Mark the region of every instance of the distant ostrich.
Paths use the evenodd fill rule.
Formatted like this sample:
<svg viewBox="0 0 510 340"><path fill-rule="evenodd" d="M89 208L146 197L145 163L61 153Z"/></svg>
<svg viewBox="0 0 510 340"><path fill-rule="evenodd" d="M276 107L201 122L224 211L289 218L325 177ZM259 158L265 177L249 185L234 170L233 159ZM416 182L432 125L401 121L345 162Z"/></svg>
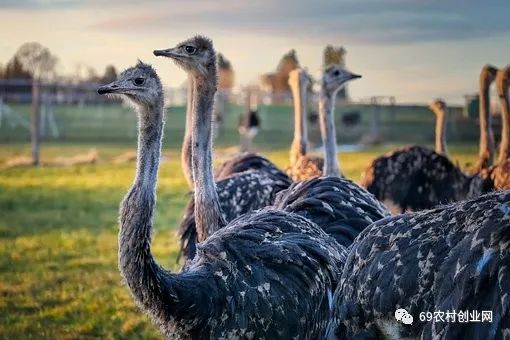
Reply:
<svg viewBox="0 0 510 340"><path fill-rule="evenodd" d="M219 168L219 180L216 184L217 193L220 199L222 218L227 222L250 211L259 209L271 204L276 194L290 185L291 181L288 177L268 160L259 155L251 154L245 154L231 160ZM202 72L206 65L212 65L216 63L216 54L211 44L200 38L196 38L195 42L189 41L197 46L193 58L201 59L203 63L198 63L192 66L200 68L198 70L185 68L191 78L191 82L194 86L192 104L192 108L203 106L198 100L214 102L214 97L199 96L195 93L196 89L216 88L216 73L208 72ZM195 201L192 199L187 206L184 217L179 229L182 251L185 258L190 259L195 256L196 248L196 242L202 242L211 234L208 225L196 225L196 212ZM163 51L154 51L154 55L171 57L180 65L178 58ZM192 145L196 144L192 135L188 135ZM195 183L195 188L201 183ZM195 151L192 147L191 154ZM210 71L216 70L211 68Z"/></svg>
<svg viewBox="0 0 510 340"><path fill-rule="evenodd" d="M509 97L508 93L510 82L510 65L505 68L498 70L496 78L496 85L501 107L501 119L502 123L501 138L497 165L492 168L490 176L492 182L495 188L499 190L506 189L510 189L510 118Z"/></svg>
<svg viewBox="0 0 510 340"><path fill-rule="evenodd" d="M334 297L334 315L326 338L333 339L507 339L510 333L510 226L510 190L488 194L471 200L455 203L432 210L399 215L376 222L365 229L351 247L343 273ZM406 324L395 319L397 309L405 309L410 316L405 317ZM482 320L482 311L491 311L491 321ZM474 319L475 311L481 322L467 322Z"/></svg>
<svg viewBox="0 0 510 340"><path fill-rule="evenodd" d="M436 99L429 104L429 108L436 115L435 138L435 152L441 155L448 156L448 153L446 143L446 125L448 112L447 111L446 103L441 99Z"/></svg>
<svg viewBox="0 0 510 340"><path fill-rule="evenodd" d="M307 125L307 98L308 86L310 82L309 77L303 69L295 69L289 73L289 78L288 82L293 95L294 109L294 135L290 150L290 165L286 172L294 181L298 181L321 176L323 172L324 158L308 154L309 148Z"/></svg>
<svg viewBox="0 0 510 340"><path fill-rule="evenodd" d="M479 104L480 144L479 147L479 160L475 170L476 173L480 173L484 178L487 169L492 165L495 151L493 130L492 129L492 116L490 112L490 85L495 79L498 69L491 65L485 65L480 72L479 85L480 83Z"/></svg>
<svg viewBox="0 0 510 340"><path fill-rule="evenodd" d="M441 101L436 101L430 105L436 111L440 110L444 113L437 114L436 125L436 152L421 146L411 146L398 149L376 159L366 168L362 175L361 184L379 200L383 202L394 214L431 208L438 205L460 200L479 195L484 191L484 185L482 179L477 175L470 176L465 174L444 155L437 152L446 153L446 148L444 140L445 132L446 105Z"/></svg>
<svg viewBox="0 0 510 340"><path fill-rule="evenodd" d="M155 192L163 131L163 93L160 81L155 71L148 65L140 64L121 73L117 81L98 89L98 93L124 94L138 109L139 128L137 170L134 182L121 204L120 212L119 255L119 269L137 304L148 314L168 339L269 338L317 338L324 332L329 314L328 292L335 288L335 280L345 258L334 241L311 222L295 214L268 209L248 214L219 230L223 223L212 174L211 153L211 121L213 101L208 98L216 91L215 85L200 87L198 81L194 86L196 104L193 111L193 169L194 173L197 221L198 226L206 225L214 234L206 241L200 244L195 260L189 262L186 270L180 273L172 273L162 268L151 254L152 225L156 196ZM174 48L158 52L175 58L185 67L197 63L203 67L196 70L196 78L215 72L216 66L196 57L197 53L212 42L198 36Z"/></svg>
<svg viewBox="0 0 510 340"><path fill-rule="evenodd" d="M314 222L330 235L340 244L344 246L349 246L361 231L371 223L388 216L389 212L373 195L349 180L340 177L340 171L337 160L335 123L334 114L334 106L336 95L346 82L360 77L339 66L330 66L324 72L321 85L320 106L321 136L322 135L325 153L325 160L324 177L318 177L292 184L288 189L279 193L274 204L276 208L299 214Z"/></svg>

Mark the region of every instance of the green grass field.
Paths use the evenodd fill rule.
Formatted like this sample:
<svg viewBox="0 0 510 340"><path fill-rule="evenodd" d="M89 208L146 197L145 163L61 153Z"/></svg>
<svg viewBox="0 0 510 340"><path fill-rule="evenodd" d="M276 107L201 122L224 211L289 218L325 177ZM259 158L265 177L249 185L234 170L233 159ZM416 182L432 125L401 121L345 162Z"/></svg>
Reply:
<svg viewBox="0 0 510 340"><path fill-rule="evenodd" d="M0 171L0 338L7 339L45 338L49 339L132 338L149 339L160 337L148 320L134 305L126 288L122 285L117 266L117 214L118 204L133 179L134 163L114 165L109 161L112 157L135 147L134 143L130 146L78 144L44 144L42 151L43 159L74 154L96 148L102 161L94 165L65 167L15 168ZM188 198L186 185L180 171L179 156L176 149L164 149L165 159L160 170L153 250L160 263L165 267L177 270L181 267L176 261L178 246L175 231ZM361 172L371 159L395 146L387 146L354 153L343 153L340 157L341 166L347 177L357 181ZM475 162L476 146L458 146L449 148L453 158L461 164ZM10 157L30 154L29 146L24 144L0 145L0 164ZM283 168L287 163L287 150L259 150ZM219 162L227 153L220 148L216 151Z"/></svg>

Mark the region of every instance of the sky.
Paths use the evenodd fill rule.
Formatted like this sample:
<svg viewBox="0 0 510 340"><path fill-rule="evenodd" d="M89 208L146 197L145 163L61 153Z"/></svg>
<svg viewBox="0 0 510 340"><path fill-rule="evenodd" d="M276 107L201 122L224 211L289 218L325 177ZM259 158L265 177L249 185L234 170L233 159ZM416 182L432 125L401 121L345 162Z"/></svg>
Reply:
<svg viewBox="0 0 510 340"><path fill-rule="evenodd" d="M168 48L195 34L204 34L213 39L215 48L232 62L236 75L236 85L244 85L256 82L260 74L274 70L280 57L292 48L296 50L301 65L316 77L320 76L323 49L326 44L341 45L347 49L347 66L354 72L362 74L363 78L352 83L349 89L352 98L358 100L376 96L395 96L398 102L423 103L439 97L456 104L463 103L463 95L477 92L479 71L484 64L489 63L502 67L510 63L510 0L313 0L213 0L189 0L185 1L165 0L52 0L0 0L0 63L5 64L22 43L29 41L37 41L50 48L59 58L61 72L72 73L78 64L87 64L102 72L107 64L114 64L119 70L133 65L138 58L155 66L167 87L181 86L186 79L185 73L168 60L154 57L151 51L157 48Z"/></svg>

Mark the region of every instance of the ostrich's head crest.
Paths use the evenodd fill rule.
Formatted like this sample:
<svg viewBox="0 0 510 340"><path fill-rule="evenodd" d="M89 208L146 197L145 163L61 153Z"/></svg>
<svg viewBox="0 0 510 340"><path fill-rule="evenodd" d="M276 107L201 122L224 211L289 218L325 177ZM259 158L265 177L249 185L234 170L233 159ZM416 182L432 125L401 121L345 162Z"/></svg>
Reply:
<svg viewBox="0 0 510 340"><path fill-rule="evenodd" d="M154 50L154 56L162 56L172 58L176 63L187 71L194 72L201 75L205 75L211 72L215 73L216 67L216 53L213 46L212 40L203 36L198 35L178 44L175 47L161 50Z"/></svg>

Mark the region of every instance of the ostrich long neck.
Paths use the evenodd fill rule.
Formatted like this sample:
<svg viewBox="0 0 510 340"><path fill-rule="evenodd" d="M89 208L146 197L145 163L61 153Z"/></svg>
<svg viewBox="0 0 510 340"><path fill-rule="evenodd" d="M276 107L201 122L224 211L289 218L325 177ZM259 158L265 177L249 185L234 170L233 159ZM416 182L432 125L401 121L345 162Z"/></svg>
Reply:
<svg viewBox="0 0 510 340"><path fill-rule="evenodd" d="M324 176L335 176L339 177L341 175L337 159L337 150L336 131L334 117L334 109L336 93L337 92L331 93L323 88L321 90L319 107L320 115L320 123L321 133L323 141L325 153L325 161Z"/></svg>
<svg viewBox="0 0 510 340"><path fill-rule="evenodd" d="M136 176L133 184L122 202L120 209L119 258L119 267L136 301L156 319L168 320L176 316L192 319L196 317L190 308L199 301L205 301L211 287L203 287L212 281L208 278L198 279L198 275L205 275L201 273L190 274L186 273L174 274L165 270L158 265L151 252L151 245L152 223L156 199L156 184L159 165L163 125L163 98L157 107L140 107L139 120L138 155ZM206 315L208 311L201 311Z"/></svg>
<svg viewBox="0 0 510 340"><path fill-rule="evenodd" d="M306 119L306 89L301 79L301 75L299 75L291 86L293 96L294 108L294 135L290 153L290 160L291 164L295 164L299 158L307 154L308 148L308 139Z"/></svg>
<svg viewBox="0 0 510 340"><path fill-rule="evenodd" d="M159 164L163 125L163 99L156 107L139 107L139 118L138 153L136 176L133 184L121 204L120 211L119 256L119 267L128 285L136 299L145 307L157 304L164 291L163 280L170 275L165 273L152 256L150 247L153 215L155 203L155 191Z"/></svg>
<svg viewBox="0 0 510 340"><path fill-rule="evenodd" d="M193 103L192 134L193 145L192 152L193 177L195 181L195 191L194 195L195 203L195 217L198 240L200 243L225 224L222 215L213 175L212 162L212 118L216 88L216 84L211 84L204 76L198 75L194 75L193 84Z"/></svg>
<svg viewBox="0 0 510 340"><path fill-rule="evenodd" d="M448 154L447 150L446 141L446 115L447 117L446 109L439 109L436 111L436 115L435 138L435 151L438 153L446 156Z"/></svg>
<svg viewBox="0 0 510 340"><path fill-rule="evenodd" d="M492 130L491 123L490 106L489 91L490 83L482 81L480 91L480 137L479 154L480 160L482 167L488 167L493 164L494 150L494 143Z"/></svg>
<svg viewBox="0 0 510 340"><path fill-rule="evenodd" d="M193 93L193 86L192 79L193 78L189 77L188 82L187 103L186 110L186 114L185 129L181 153L181 165L183 173L190 189L194 190L193 174L192 167L192 152L192 135L191 131L192 123L192 115Z"/></svg>
<svg viewBox="0 0 510 340"><path fill-rule="evenodd" d="M498 94L500 98L501 108L501 115L502 123L501 138L499 154L498 162L500 163L504 161L510 157L510 112L509 103L508 88L501 84L501 86L498 86Z"/></svg>

